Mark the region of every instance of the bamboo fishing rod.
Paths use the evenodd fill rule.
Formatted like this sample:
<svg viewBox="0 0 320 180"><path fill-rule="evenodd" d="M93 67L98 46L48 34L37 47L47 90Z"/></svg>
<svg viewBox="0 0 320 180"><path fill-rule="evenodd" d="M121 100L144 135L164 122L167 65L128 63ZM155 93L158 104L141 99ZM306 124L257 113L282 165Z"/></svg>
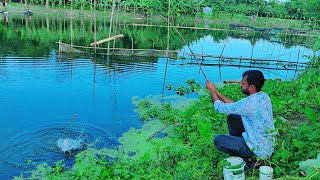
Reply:
<svg viewBox="0 0 320 180"><path fill-rule="evenodd" d="M160 17L166 21L170 26L171 27L176 31L183 41L187 46L190 51L192 55L195 59L205 79L205 80L209 80L208 79L203 69L202 68L201 64L200 64L198 59L195 55L193 51L190 46L189 46L187 42L180 32L173 26L172 25L170 22L169 18L168 16L168 20L164 17L158 13L157 13Z"/></svg>
<svg viewBox="0 0 320 180"><path fill-rule="evenodd" d="M204 77L206 81L208 80L207 76L205 74L204 70L202 68L201 63L199 63L199 61L193 52L191 48L188 44L184 37L182 35L170 22L170 16L169 18L170 10L170 0L168 2L168 19L167 19L160 14L161 13L155 13L158 15L168 23L168 28L169 30L169 25L175 30L187 46L190 51L192 55L195 59ZM225 48L226 43L225 43L220 56L219 61L219 63L222 56L223 52Z"/></svg>

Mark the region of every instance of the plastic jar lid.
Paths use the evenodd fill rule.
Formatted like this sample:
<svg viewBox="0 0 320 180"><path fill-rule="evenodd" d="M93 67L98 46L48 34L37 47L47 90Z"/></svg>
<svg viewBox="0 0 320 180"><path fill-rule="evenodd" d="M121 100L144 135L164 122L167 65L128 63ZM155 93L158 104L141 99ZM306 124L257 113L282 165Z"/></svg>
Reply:
<svg viewBox="0 0 320 180"><path fill-rule="evenodd" d="M259 168L259 172L264 175L269 175L273 174L273 168L268 166L262 166Z"/></svg>
<svg viewBox="0 0 320 180"><path fill-rule="evenodd" d="M225 159L229 164L230 162L230 165L227 165L226 168L231 169L238 169L244 166L245 164L245 163L242 158L233 156Z"/></svg>

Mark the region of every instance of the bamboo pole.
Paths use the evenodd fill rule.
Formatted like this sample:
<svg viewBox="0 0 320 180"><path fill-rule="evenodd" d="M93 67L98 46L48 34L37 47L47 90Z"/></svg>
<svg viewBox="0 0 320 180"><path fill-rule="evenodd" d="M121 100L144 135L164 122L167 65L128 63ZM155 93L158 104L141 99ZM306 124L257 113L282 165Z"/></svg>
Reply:
<svg viewBox="0 0 320 180"><path fill-rule="evenodd" d="M96 25L97 27L96 22L96 1L94 1L94 38L95 42L97 41L97 35L96 28L97 28ZM94 46L95 55L97 53L97 49L96 48L97 44L95 43Z"/></svg>
<svg viewBox="0 0 320 180"><path fill-rule="evenodd" d="M70 22L71 20L70 25L70 31L71 41L71 45L73 45L73 32L72 19L72 14L70 17Z"/></svg>
<svg viewBox="0 0 320 180"><path fill-rule="evenodd" d="M170 38L169 40L170 36L170 5L171 1L169 0L168 3L168 10L167 25L167 59L169 56L169 46Z"/></svg>
<svg viewBox="0 0 320 180"><path fill-rule="evenodd" d="M178 123L169 124L171 123L167 124L166 124L162 127L161 127L148 137L146 140L149 140L156 136L156 135L167 128L172 125L179 126L183 125L182 124L181 122L176 122Z"/></svg>
<svg viewBox="0 0 320 180"><path fill-rule="evenodd" d="M280 46L278 54L278 60L276 64L277 64L276 68L277 70L278 66L279 62L280 64L280 58L281 46ZM275 75L276 77L277 75L277 71L276 69Z"/></svg>
<svg viewBox="0 0 320 180"><path fill-rule="evenodd" d="M132 50L131 48L131 53L133 56L133 49L134 51L133 44L134 44L133 41L133 36L131 39Z"/></svg>
<svg viewBox="0 0 320 180"><path fill-rule="evenodd" d="M254 45L253 43L252 45L251 56L250 60L251 58L250 65L250 67L253 59Z"/></svg>
<svg viewBox="0 0 320 180"><path fill-rule="evenodd" d="M119 22L120 7L120 0L118 0L118 2L117 6L118 4L117 9L117 14L118 14L116 18L116 22L115 25L116 23L115 32L117 32L118 28L118 23L119 25L118 20ZM114 39L113 41L113 48L115 48L115 44L116 42ZM114 54L114 49L113 52Z"/></svg>
<svg viewBox="0 0 320 180"><path fill-rule="evenodd" d="M204 60L204 55L203 57L204 52L203 45L202 43L202 57L201 55L202 59L202 63Z"/></svg>
<svg viewBox="0 0 320 180"><path fill-rule="evenodd" d="M291 53L290 51L289 62L289 66L291 63ZM286 73L286 78L288 78L288 69Z"/></svg>
<svg viewBox="0 0 320 180"><path fill-rule="evenodd" d="M294 79L296 77L296 73L297 71L298 65L300 54L300 49L299 47L298 55L296 63L296 67L294 75Z"/></svg>
<svg viewBox="0 0 320 180"><path fill-rule="evenodd" d="M167 46L166 59L166 63L164 76L163 81L162 93L162 97L164 97L164 92L166 81L166 77L168 68L169 56L169 51L170 35L170 0L168 2L168 10L167 25Z"/></svg>
<svg viewBox="0 0 320 180"><path fill-rule="evenodd" d="M110 38L111 37L112 27L113 20L114 8L114 4L115 6L114 0L112 0L112 10L110 20L109 34L108 37ZM110 46L110 42L108 42L108 49L107 53L109 56L110 50L109 51Z"/></svg>
<svg viewBox="0 0 320 180"><path fill-rule="evenodd" d="M114 36L103 39L92 43L89 45L92 46L99 45L100 44L111 41L112 40L114 40L118 38L122 38L125 36L123 34L119 34L119 35Z"/></svg>
<svg viewBox="0 0 320 180"><path fill-rule="evenodd" d="M221 52L219 59L219 65L220 67L221 59L223 56L222 55L224 51L226 44L227 43L225 43Z"/></svg>
<svg viewBox="0 0 320 180"><path fill-rule="evenodd" d="M149 140L156 136L156 135L171 125L172 124L167 124L157 130L146 139L147 140Z"/></svg>
<svg viewBox="0 0 320 180"><path fill-rule="evenodd" d="M61 53L61 40L59 40L58 45L59 43L59 48L58 52Z"/></svg>

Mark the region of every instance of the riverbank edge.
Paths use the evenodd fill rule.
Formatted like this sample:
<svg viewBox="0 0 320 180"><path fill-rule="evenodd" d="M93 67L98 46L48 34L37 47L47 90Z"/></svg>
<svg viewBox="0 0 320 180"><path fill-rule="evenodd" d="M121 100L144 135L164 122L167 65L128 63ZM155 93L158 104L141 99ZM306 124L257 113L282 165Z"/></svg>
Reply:
<svg viewBox="0 0 320 180"><path fill-rule="evenodd" d="M204 29L213 29L211 28L202 28L203 24L225 24L226 28L229 28L229 25L235 24L240 25L244 27L265 28L274 29L272 28L287 29L295 29L296 31L300 31L305 35L317 35L320 33L320 29L312 29L303 21L289 19L269 18L259 17L254 21L250 20L247 16L238 14L234 15L230 18L228 13L224 13L226 14L217 18L213 18L212 14L204 14L201 16L194 17L190 16L182 16L176 19L175 18L175 22L171 22L172 25L176 24L187 23L195 23L189 27L199 28ZM10 15L23 15L27 8L31 9L34 16L71 16L74 18L85 18L83 19L92 18L111 18L111 10L101 11L103 10L95 10L97 11L74 9L72 11L70 6L66 6L66 9L57 7L51 8L46 8L45 5L37 5L29 4L27 5L19 3L8 3L6 9ZM113 18L117 18L131 22L139 24L145 24L145 22L152 22L153 25L166 23L166 19L156 14L148 16L142 13L136 13L124 11L116 9ZM4 10L2 6L0 10Z"/></svg>

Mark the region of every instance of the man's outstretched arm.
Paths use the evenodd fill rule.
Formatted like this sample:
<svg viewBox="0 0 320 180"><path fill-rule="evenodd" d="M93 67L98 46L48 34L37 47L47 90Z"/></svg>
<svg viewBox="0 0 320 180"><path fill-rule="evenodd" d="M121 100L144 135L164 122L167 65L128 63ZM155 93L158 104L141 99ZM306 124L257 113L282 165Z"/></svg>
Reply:
<svg viewBox="0 0 320 180"><path fill-rule="evenodd" d="M220 100L217 93L216 88L214 84L208 80L206 82L206 86L210 93L212 98L213 104L216 100Z"/></svg>
<svg viewBox="0 0 320 180"><path fill-rule="evenodd" d="M218 98L225 103L232 103L235 102L227 98L223 95L217 91L216 90Z"/></svg>
<svg viewBox="0 0 320 180"><path fill-rule="evenodd" d="M206 82L206 86L210 93L212 97L213 102L217 101L215 100L220 100L224 102L225 103L231 103L235 102L227 98L216 90L216 88L214 84L208 80Z"/></svg>

